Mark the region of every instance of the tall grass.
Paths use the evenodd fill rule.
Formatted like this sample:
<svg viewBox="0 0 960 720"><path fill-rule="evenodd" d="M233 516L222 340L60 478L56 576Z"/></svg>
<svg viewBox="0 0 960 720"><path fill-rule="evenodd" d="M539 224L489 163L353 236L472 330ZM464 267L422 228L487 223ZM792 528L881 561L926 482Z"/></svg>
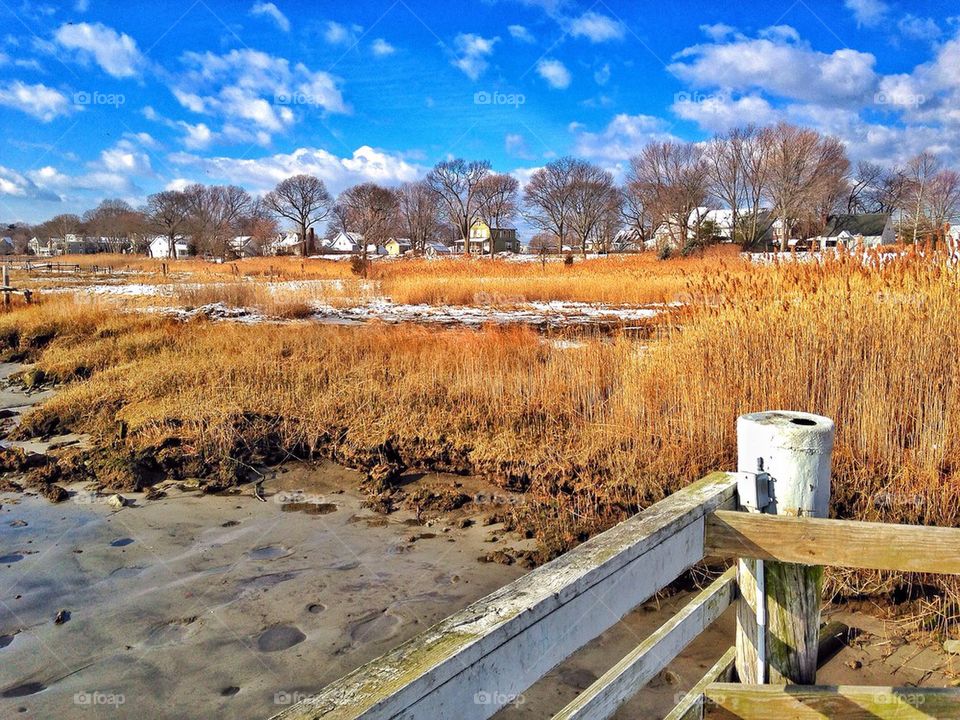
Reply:
<svg viewBox="0 0 960 720"><path fill-rule="evenodd" d="M0 315L0 344L20 354L35 353L46 372L59 379L90 378L70 385L24 420L27 429L61 425L92 432L101 444L170 459L173 447L207 472L227 477L279 450L296 454L321 453L358 466L388 460L429 468L486 474L503 484L527 490L528 503L518 510L518 521L536 531L548 556L662 497L707 471L735 466L734 418L745 412L775 409L803 410L828 415L837 422L832 513L839 517L960 527L960 282L955 271L941 262L908 256L883 262L852 256L819 263L781 263L744 270L737 264L692 274L679 263L671 280L688 299L678 327L665 327L657 341L646 345L626 337L585 341L577 347L553 347L529 329L435 330L413 327L242 326L114 315L97 304L50 302ZM903 578L883 576L884 589Z"/></svg>

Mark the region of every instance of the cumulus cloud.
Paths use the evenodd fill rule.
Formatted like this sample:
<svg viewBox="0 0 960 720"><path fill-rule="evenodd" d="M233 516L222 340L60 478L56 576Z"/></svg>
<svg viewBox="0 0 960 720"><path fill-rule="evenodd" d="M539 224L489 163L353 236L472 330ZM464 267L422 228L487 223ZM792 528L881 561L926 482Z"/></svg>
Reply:
<svg viewBox="0 0 960 720"><path fill-rule="evenodd" d="M191 124L184 121L180 121L176 124L185 131L184 146L190 149L203 149L209 146L214 138L214 134L208 126L204 123Z"/></svg>
<svg viewBox="0 0 960 720"><path fill-rule="evenodd" d="M890 8L884 0L844 0L844 4L848 10L852 12L858 25L872 27L880 24L885 18Z"/></svg>
<svg viewBox="0 0 960 720"><path fill-rule="evenodd" d="M34 181L13 169L0 166L0 195L29 200L36 200L59 201L60 197L56 193L40 188Z"/></svg>
<svg viewBox="0 0 960 720"><path fill-rule="evenodd" d="M709 38L715 42L720 42L736 32L736 28L724 23L717 23L713 24L708 24L700 25L700 30Z"/></svg>
<svg viewBox="0 0 960 720"><path fill-rule="evenodd" d="M120 78L133 76L138 72L144 61L135 41L128 35L116 31L100 23L83 23L71 24L67 23L60 26L54 34L56 40L64 49L76 51L80 59L86 61L93 60L106 72L112 76Z"/></svg>
<svg viewBox="0 0 960 720"><path fill-rule="evenodd" d="M759 90L792 99L823 103L863 101L872 96L879 79L874 69L876 58L871 54L849 49L842 49L829 53L818 52L800 40L791 27L781 26L764 31L765 37L749 38L739 35L727 42L701 44L687 48L676 55L668 69L679 78L697 88L721 88L741 92Z"/></svg>
<svg viewBox="0 0 960 720"><path fill-rule="evenodd" d="M538 62L537 67L537 73L547 82L549 86L555 89L564 89L570 86L571 80L571 76L569 71L561 61L554 59L543 59Z"/></svg>
<svg viewBox="0 0 960 720"><path fill-rule="evenodd" d="M526 43L531 43L535 42L535 38L525 26L516 24L508 25L508 31L513 39Z"/></svg>
<svg viewBox="0 0 960 720"><path fill-rule="evenodd" d="M580 125L571 125L571 130L574 134L574 154L585 158L613 163L622 163L640 151L644 146L655 141L678 140L670 131L664 119L646 115L617 114L601 132L596 133L587 131Z"/></svg>
<svg viewBox="0 0 960 720"><path fill-rule="evenodd" d="M336 78L324 71L313 71L301 63L292 64L287 59L248 49L240 49L225 54L186 52L181 59L188 69L175 80L171 90L181 105L192 112L224 119L223 135L229 139L267 144L273 135L291 127L297 119L297 114L313 108L332 113L345 113L350 110L343 98ZM196 145L203 137L188 134L188 140Z"/></svg>
<svg viewBox="0 0 960 720"><path fill-rule="evenodd" d="M711 132L721 132L744 124L744 119L748 117L751 122L761 125L776 121L779 117L777 112L765 98L754 96L747 96L736 98L729 94L723 93L702 96L680 93L670 109L680 118L697 123L701 129Z"/></svg>
<svg viewBox="0 0 960 720"><path fill-rule="evenodd" d="M899 20L898 24L898 28L901 34L911 40L932 42L939 39L942 36L943 32L937 22L930 18L923 18L908 14Z"/></svg>
<svg viewBox="0 0 960 720"><path fill-rule="evenodd" d="M104 149L96 160L88 163L85 172L70 176L53 166L46 166L28 173L29 178L43 191L65 197L82 192L92 192L101 197L122 195L131 196L139 195L141 191L136 180L150 178L154 175L149 156L128 139L122 139L113 146Z"/></svg>
<svg viewBox="0 0 960 720"><path fill-rule="evenodd" d="M488 58L492 55L495 44L499 41L499 37L487 38L471 33L461 33L456 36L454 43L456 54L453 64L462 71L472 80L477 80L489 66Z"/></svg>
<svg viewBox="0 0 960 720"><path fill-rule="evenodd" d="M348 157L339 157L325 150L317 148L300 148L288 154L277 154L256 159L245 159L225 157L206 157L185 153L175 153L168 158L171 162L192 170L193 174L241 185L254 192L265 192L271 189L281 180L299 173L313 174L323 179L334 194L354 183L369 181L390 185L413 180L422 175L426 169L409 162L399 155L375 149L369 146L361 146Z"/></svg>
<svg viewBox="0 0 960 720"><path fill-rule="evenodd" d="M377 38L372 42L371 49L375 56L379 57L383 57L391 55L395 52L395 48L387 41L381 38Z"/></svg>
<svg viewBox="0 0 960 720"><path fill-rule="evenodd" d="M59 91L42 84L36 84L28 85L16 79L4 86L0 86L0 105L5 105L22 111L44 122L49 122L62 115L67 115L72 111L73 107L67 97Z"/></svg>
<svg viewBox="0 0 960 720"><path fill-rule="evenodd" d="M269 18L274 21L278 28L284 32L289 32L291 27L290 21L277 6L272 2L256 2L251 8L250 13L255 16L261 16Z"/></svg>
<svg viewBox="0 0 960 720"><path fill-rule="evenodd" d="M622 23L607 16L593 11L589 11L569 22L569 33L574 37L584 37L594 43L599 43L623 38L625 34L625 28Z"/></svg>

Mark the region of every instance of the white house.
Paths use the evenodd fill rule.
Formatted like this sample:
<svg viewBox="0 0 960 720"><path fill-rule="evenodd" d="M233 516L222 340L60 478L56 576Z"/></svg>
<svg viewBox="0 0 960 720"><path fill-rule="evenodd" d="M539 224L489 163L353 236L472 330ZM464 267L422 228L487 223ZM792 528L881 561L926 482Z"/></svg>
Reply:
<svg viewBox="0 0 960 720"><path fill-rule="evenodd" d="M327 242L322 249L324 252L358 254L362 252L363 236L358 233L341 231Z"/></svg>
<svg viewBox="0 0 960 720"><path fill-rule="evenodd" d="M264 254L275 255L290 255L299 253L302 245L298 233L283 233L278 235L275 239L262 248Z"/></svg>
<svg viewBox="0 0 960 720"><path fill-rule="evenodd" d="M151 258L170 258L170 242L168 236L157 236L150 240L148 247L148 253ZM182 236L177 236L174 241L174 245L175 253L177 258L189 256L191 254L187 239Z"/></svg>

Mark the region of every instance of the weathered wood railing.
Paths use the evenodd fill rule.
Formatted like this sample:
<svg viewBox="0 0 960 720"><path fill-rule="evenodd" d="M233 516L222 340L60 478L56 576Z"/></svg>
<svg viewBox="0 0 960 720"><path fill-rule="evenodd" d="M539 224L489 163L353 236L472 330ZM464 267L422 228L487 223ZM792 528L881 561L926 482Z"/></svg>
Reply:
<svg viewBox="0 0 960 720"><path fill-rule="evenodd" d="M451 616L424 633L275 716L279 720L388 719L485 719L516 699L546 673L704 558L728 559L736 563L555 716L553 720L609 718L732 604L737 604L737 645L730 648L667 716L667 720L713 717L768 718L953 718L960 717L960 690L832 687L815 686L820 608L820 568L826 565L960 574L960 530L831 520L813 517L826 511L834 424L825 418L797 413L762 413L739 419L740 471L712 474ZM745 684L731 684L734 674Z"/></svg>

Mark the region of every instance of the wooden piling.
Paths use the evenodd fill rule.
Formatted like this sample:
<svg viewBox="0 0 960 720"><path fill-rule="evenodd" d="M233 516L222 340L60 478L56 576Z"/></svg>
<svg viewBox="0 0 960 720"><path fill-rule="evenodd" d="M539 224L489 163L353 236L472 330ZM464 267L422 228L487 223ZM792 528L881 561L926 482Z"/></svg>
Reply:
<svg viewBox="0 0 960 720"><path fill-rule="evenodd" d="M816 677L822 579L822 567L742 558L738 566L738 580L741 591L737 614L736 666L741 682L751 684L775 683L814 684ZM737 422L738 448L738 469L742 483L753 492L740 491L741 501L747 496L760 498L759 502L748 508L753 511L785 516L826 517L830 498L830 462L834 437L834 424L829 418L796 412L765 412L741 416Z"/></svg>

